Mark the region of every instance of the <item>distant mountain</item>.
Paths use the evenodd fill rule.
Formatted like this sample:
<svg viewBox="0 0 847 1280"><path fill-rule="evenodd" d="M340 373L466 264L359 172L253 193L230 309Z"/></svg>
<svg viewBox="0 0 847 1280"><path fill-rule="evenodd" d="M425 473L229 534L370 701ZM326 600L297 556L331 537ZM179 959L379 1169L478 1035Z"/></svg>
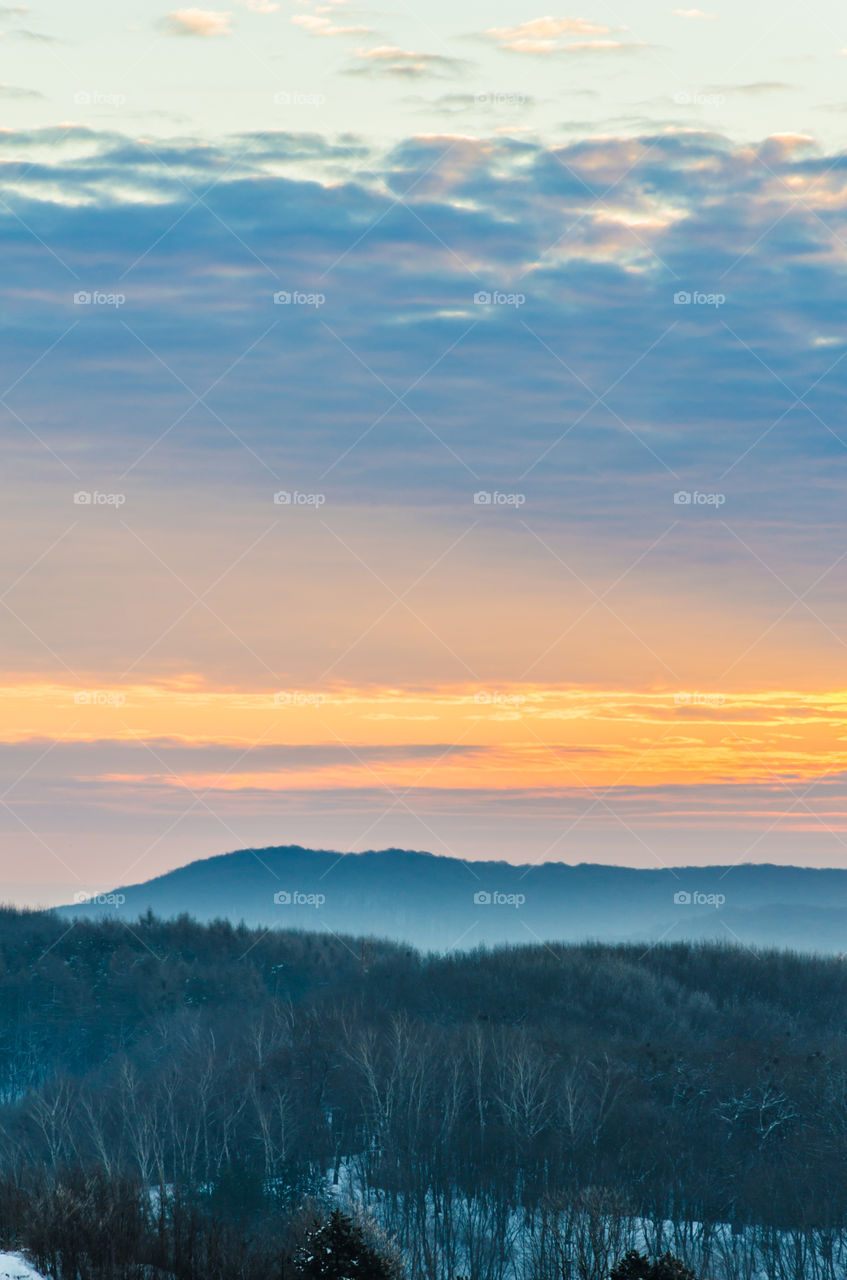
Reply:
<svg viewBox="0 0 847 1280"><path fill-rule="evenodd" d="M56 908L64 916L136 918L149 910L166 919L184 913L204 922L219 917L255 925L374 935L404 940L424 949L472 948L476 945L544 940L658 941L721 939L746 945L786 947L806 951L847 953L847 870L787 867L764 864L640 870L611 865L550 863L518 866L504 862L464 862L459 859L397 849L348 854L289 846L234 852L194 862L142 884L120 887L103 899Z"/></svg>

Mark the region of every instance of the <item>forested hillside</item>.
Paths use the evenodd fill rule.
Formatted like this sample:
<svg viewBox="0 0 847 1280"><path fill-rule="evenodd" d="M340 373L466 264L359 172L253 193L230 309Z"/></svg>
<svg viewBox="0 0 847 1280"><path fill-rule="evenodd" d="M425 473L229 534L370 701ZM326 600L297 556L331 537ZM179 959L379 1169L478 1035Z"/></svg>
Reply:
<svg viewBox="0 0 847 1280"><path fill-rule="evenodd" d="M340 1196L369 1206L400 1245L413 1275L501 1277L511 1267L554 1277L562 1237L577 1250L576 1221L595 1232L592 1256L622 1251L636 1228L701 1260L729 1247L722 1223L774 1276L787 1273L783 1249L802 1249L804 1274L833 1274L847 1213L847 964L835 960L712 945L555 946L553 944L424 957L406 946L307 933L147 919L68 924L47 914L0 912L0 1152L7 1205L11 1177L19 1187L86 1175L164 1198L212 1196L222 1213L291 1212L307 1197ZM726 1260L721 1274L742 1275L752 1255Z"/></svg>

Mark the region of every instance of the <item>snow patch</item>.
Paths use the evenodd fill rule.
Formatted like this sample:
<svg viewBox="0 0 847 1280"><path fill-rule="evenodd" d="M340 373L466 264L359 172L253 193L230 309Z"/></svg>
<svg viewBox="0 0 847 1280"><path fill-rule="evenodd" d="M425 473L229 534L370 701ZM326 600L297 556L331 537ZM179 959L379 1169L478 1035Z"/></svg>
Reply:
<svg viewBox="0 0 847 1280"><path fill-rule="evenodd" d="M44 1280L40 1273L35 1270L20 1253L0 1252L0 1280Z"/></svg>

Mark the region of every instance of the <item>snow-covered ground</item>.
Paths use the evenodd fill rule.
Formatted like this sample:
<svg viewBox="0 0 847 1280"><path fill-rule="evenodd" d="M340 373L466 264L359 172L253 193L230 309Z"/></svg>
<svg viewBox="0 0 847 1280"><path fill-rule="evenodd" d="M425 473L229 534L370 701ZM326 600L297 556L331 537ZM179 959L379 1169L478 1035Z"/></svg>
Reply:
<svg viewBox="0 0 847 1280"><path fill-rule="evenodd" d="M42 1276L18 1253L12 1253L0 1252L0 1280L43 1280Z"/></svg>

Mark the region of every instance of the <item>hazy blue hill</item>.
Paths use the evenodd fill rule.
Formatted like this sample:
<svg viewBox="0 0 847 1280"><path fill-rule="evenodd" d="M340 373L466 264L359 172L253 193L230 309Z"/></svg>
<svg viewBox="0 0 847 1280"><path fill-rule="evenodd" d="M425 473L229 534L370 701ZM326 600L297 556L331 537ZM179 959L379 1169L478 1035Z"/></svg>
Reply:
<svg viewBox="0 0 847 1280"><path fill-rule="evenodd" d="M127 919L150 910L166 918L186 913L204 922L219 917L256 925L375 935L401 939L425 948L471 947L483 942L550 940L721 939L761 946L771 945L832 952L847 951L847 870L753 865L641 870L598 864L520 866L498 861L468 863L423 852L392 849L348 855L291 846L233 852L195 862L142 884L116 888L126 899L116 910ZM84 903L57 909L63 914L95 917L116 911L113 904ZM718 906L703 900L715 895Z"/></svg>
<svg viewBox="0 0 847 1280"><path fill-rule="evenodd" d="M756 909L725 908L705 916L698 915L680 923L667 938L673 941L736 941L752 947L778 946L801 951L814 951L847 955L847 908L798 904L772 903Z"/></svg>

